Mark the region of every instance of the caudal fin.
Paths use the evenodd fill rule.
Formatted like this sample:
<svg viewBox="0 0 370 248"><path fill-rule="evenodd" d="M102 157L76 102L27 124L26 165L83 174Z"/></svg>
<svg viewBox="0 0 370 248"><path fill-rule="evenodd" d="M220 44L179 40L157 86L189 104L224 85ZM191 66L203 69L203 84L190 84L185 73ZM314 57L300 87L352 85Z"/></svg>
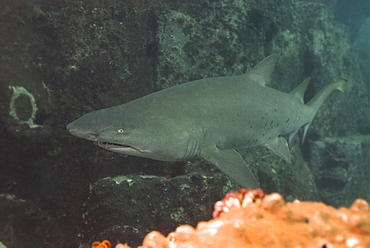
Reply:
<svg viewBox="0 0 370 248"><path fill-rule="evenodd" d="M307 104L308 105L312 107L316 113L323 103L326 101L333 91L338 90L342 92L344 92L344 86L347 82L347 80L342 79L338 81L327 86L317 93ZM302 144L304 140L307 133L308 128L312 122L308 122L303 128L303 133Z"/></svg>
<svg viewBox="0 0 370 248"><path fill-rule="evenodd" d="M316 113L321 106L327 99L331 94L333 91L338 90L342 92L344 91L344 86L347 82L347 80L342 79L338 81L327 86L317 93L307 104L308 105L315 109Z"/></svg>

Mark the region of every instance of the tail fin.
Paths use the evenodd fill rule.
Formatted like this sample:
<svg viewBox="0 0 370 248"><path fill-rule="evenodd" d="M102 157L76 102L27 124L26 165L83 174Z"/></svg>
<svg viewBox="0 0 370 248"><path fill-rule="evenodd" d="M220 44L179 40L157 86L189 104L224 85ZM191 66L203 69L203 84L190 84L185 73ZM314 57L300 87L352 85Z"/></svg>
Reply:
<svg viewBox="0 0 370 248"><path fill-rule="evenodd" d="M314 108L315 112L316 113L321 106L327 99L331 94L333 91L338 90L342 92L344 92L344 86L347 82L347 80L342 79L338 81L327 86L317 93L307 104L313 108ZM307 133L308 128L312 122L308 122L303 128L303 133L302 144L304 140Z"/></svg>
<svg viewBox="0 0 370 248"><path fill-rule="evenodd" d="M313 97L307 104L308 105L315 109L315 111L319 111L318 110L321 106L324 103L334 90L338 90L342 92L344 91L344 86L347 82L347 80L342 79L338 81L329 85L324 88Z"/></svg>

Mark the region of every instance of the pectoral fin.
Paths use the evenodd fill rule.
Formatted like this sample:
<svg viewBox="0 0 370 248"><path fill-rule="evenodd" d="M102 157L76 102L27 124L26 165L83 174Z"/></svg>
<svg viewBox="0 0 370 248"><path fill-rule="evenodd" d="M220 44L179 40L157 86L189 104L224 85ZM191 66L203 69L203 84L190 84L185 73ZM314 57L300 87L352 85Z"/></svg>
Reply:
<svg viewBox="0 0 370 248"><path fill-rule="evenodd" d="M240 155L239 153L232 149L224 150L220 150L216 148L215 150L202 151L200 155L202 158L208 161L213 164L224 173L234 181L241 185L242 187L255 189L260 187L259 182L249 168L247 164Z"/></svg>
<svg viewBox="0 0 370 248"><path fill-rule="evenodd" d="M278 137L265 145L265 147L269 148L272 151L279 156L288 163L291 164L291 158L288 144L285 138L283 137Z"/></svg>

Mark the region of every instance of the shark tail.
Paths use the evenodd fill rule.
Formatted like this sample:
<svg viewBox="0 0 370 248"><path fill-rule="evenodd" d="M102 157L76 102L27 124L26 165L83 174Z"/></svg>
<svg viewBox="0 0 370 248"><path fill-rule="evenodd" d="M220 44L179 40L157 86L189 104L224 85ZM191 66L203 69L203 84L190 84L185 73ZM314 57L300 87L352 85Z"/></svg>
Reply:
<svg viewBox="0 0 370 248"><path fill-rule="evenodd" d="M314 109L314 110L315 115L321 106L335 90L339 90L340 92L344 92L344 87L347 82L347 80L342 79L338 81L327 86L317 93L307 104L308 105ZM303 131L302 144L304 140L309 126L310 126L311 122L309 122L303 127Z"/></svg>
<svg viewBox="0 0 370 248"><path fill-rule="evenodd" d="M342 79L338 81L327 86L317 93L307 104L308 105L315 109L315 114L321 106L335 90L340 90L338 91L344 92L344 87L347 82L347 80Z"/></svg>

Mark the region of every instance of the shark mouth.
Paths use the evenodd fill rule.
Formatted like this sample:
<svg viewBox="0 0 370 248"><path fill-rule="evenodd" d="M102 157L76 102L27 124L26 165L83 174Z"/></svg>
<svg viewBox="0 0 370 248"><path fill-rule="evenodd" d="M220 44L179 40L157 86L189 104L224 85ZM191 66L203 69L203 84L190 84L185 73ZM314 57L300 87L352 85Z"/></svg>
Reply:
<svg viewBox="0 0 370 248"><path fill-rule="evenodd" d="M97 145L105 149L122 152L122 153L127 152L141 152L141 151L131 146L129 146L117 143L107 142L97 142Z"/></svg>

